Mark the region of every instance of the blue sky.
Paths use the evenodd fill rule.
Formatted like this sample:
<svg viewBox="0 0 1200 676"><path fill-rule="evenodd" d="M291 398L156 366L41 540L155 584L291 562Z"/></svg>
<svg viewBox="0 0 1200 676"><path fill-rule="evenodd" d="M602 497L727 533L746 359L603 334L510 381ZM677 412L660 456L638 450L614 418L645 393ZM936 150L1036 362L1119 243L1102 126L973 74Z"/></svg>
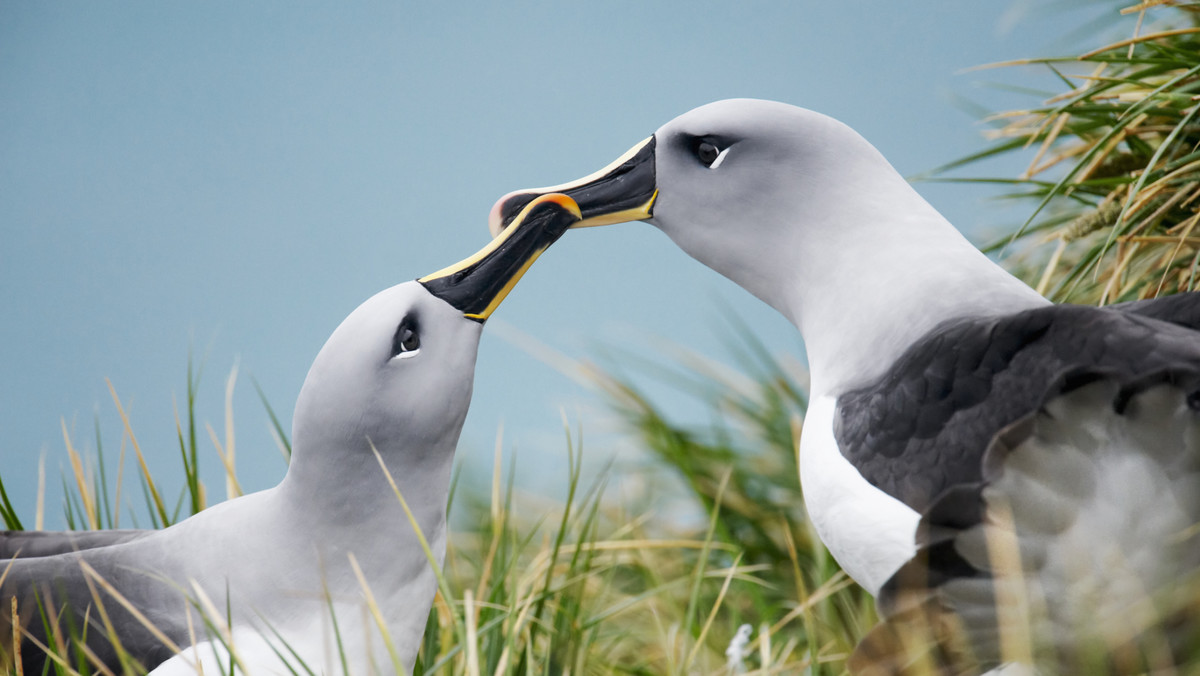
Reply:
<svg viewBox="0 0 1200 676"><path fill-rule="evenodd" d="M1076 24L1073 13L1032 14L1034 3L692 2L498 3L483 8L461 3L151 3L0 3L0 472L21 514L32 516L39 457L45 457L50 494L47 527L62 526L56 487L66 460L60 420L81 450L95 450L94 419L110 458L121 449L121 427L104 381L111 378L155 473L178 477L173 401L183 401L189 351L203 364L198 415L223 435L225 378L236 363L240 374L234 398L240 475L249 490L272 486L285 471L250 379L257 381L286 424L310 361L341 319L370 294L461 259L487 242L486 216L493 201L510 190L570 180L597 169L679 113L712 100L740 96L776 99L830 113L858 129L909 176L982 148L981 126L954 101L965 97L994 109L1029 104L1025 96L981 84L1021 80L1018 74L963 69L1004 59L1065 53L1074 43L1061 26ZM589 358L604 346L640 349L659 337L723 360L730 308L779 352L803 354L795 330L754 299L690 259L647 225L628 224L571 233L541 259L488 325L479 356L475 397L459 449L467 473L489 474L497 427L504 423L506 449L534 472L563 464L562 412L587 432L606 428L596 396L528 350L530 340L571 359ZM1007 222L983 189L923 183L917 188L960 227L973 231ZM216 457L202 430L202 455L212 496L223 494ZM603 461L612 451L597 443L592 458Z"/></svg>

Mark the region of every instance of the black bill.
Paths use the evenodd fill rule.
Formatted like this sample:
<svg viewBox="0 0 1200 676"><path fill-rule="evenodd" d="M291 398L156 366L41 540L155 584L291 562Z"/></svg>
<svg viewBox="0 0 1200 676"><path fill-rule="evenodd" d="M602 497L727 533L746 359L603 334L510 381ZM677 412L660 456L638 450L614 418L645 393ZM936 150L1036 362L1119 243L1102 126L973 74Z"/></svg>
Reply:
<svg viewBox="0 0 1200 676"><path fill-rule="evenodd" d="M588 227L650 218L657 193L655 166L655 137L651 136L632 148L604 169L578 180L550 187L517 191L504 196L493 206L489 219L489 228L495 237L512 224L525 206L540 195L559 193L567 195L577 203L581 214L581 220L569 227Z"/></svg>
<svg viewBox="0 0 1200 676"><path fill-rule="evenodd" d="M541 253L581 219L580 208L572 198L562 194L554 194L530 195L503 233L471 257L417 280L431 293L463 312L466 317L482 323L495 310Z"/></svg>

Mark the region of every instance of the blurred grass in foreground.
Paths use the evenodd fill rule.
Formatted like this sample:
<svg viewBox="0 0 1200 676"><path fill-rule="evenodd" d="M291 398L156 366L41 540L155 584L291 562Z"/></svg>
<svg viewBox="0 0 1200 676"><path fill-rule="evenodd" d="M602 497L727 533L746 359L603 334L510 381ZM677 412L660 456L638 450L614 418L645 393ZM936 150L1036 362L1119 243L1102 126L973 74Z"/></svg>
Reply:
<svg viewBox="0 0 1200 676"><path fill-rule="evenodd" d="M794 449L805 400L796 375L773 360L743 331L742 354L750 376L723 370L686 353L658 375L711 410L711 426L692 430L673 421L623 378L594 368L589 371L649 455L644 462L676 474L688 490L663 496L651 482L627 481L617 499L607 485L621 478L610 471L582 479L582 455L608 452L580 447L581 430L564 429L568 497L561 503L522 494L513 487L518 465L501 468L499 443L489 491L462 491L461 466L451 491L452 523L473 525L452 531L439 592L428 620L416 674L624 674L841 673L843 660L875 619L870 599L839 570L804 521ZM98 436L92 454L82 452L77 441L64 436L71 474L64 477L64 512L72 529L106 528L130 523L162 527L207 506L209 491L199 479L199 462L218 461L226 471L226 495L238 495L233 426L227 419L223 437L197 419L194 376L189 374L186 403L176 422L183 486L179 494L167 497L141 458L152 450L140 448L114 391L114 410L125 424L116 459ZM742 624L752 633L732 658L726 652ZM20 528L19 516L0 493L5 525ZM284 450L288 441L268 406L268 420ZM670 519L662 511L704 514L704 519ZM87 673L86 666L58 664L57 673ZM212 448L201 452L198 431L206 428ZM236 370L226 384L227 413L233 393Z"/></svg>

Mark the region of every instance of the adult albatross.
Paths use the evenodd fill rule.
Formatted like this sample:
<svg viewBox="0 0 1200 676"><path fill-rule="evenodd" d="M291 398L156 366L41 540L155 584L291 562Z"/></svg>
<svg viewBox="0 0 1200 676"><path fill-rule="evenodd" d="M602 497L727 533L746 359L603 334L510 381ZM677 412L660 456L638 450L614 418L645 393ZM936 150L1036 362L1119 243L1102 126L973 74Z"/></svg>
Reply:
<svg viewBox="0 0 1200 676"><path fill-rule="evenodd" d="M437 584L426 546L440 565L445 549L448 484L455 448L471 397L475 361L482 325L541 252L580 217L575 203L560 194L532 201L511 231L468 259L425 277L384 290L363 303L337 327L312 364L298 398L293 419L293 453L287 475L277 487L216 505L164 530L89 536L0 534L39 555L0 561L0 671L14 674L13 661L20 659L26 674L42 673L48 658L42 647L76 637L58 656L73 667L77 659L105 673L123 673L134 662L155 674L236 673L410 673Z"/></svg>
<svg viewBox="0 0 1200 676"><path fill-rule="evenodd" d="M611 165L583 179L548 188L511 192L493 207L489 226L498 234L528 200L550 191L573 195L583 212L577 227L643 219L661 229L687 253L743 287L788 317L802 333L811 372L811 398L800 444L800 466L807 511L822 539L846 571L876 597L883 615L894 621L860 646L858 664L878 668L904 618L920 610L933 615L940 639L949 617L965 631L938 658L959 671L1045 658L1062 666L1090 639L1112 651L1151 630L1195 627L1195 622L1156 622L1145 604L1198 567L1200 539L1192 528L1200 519L1200 293L1111 308L1053 305L981 254L904 180L877 150L853 130L830 117L778 102L728 99L701 107L670 121ZM1012 639L1021 627L1032 640Z"/></svg>

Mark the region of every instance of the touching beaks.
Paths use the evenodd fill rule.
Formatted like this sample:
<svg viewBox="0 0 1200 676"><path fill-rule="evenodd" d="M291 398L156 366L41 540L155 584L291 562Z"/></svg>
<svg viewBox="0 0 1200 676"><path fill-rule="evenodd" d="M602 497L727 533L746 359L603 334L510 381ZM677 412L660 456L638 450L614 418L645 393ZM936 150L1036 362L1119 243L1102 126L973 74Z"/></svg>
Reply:
<svg viewBox="0 0 1200 676"><path fill-rule="evenodd" d="M552 193L532 196L526 200L504 232L475 254L459 262L417 280L433 295L445 301L463 313L465 317L482 323L491 315L542 252L557 240L568 229L581 221L581 209L574 199L564 194Z"/></svg>
<svg viewBox="0 0 1200 676"><path fill-rule="evenodd" d="M504 196L493 206L489 215L489 229L493 236L498 236L520 217L523 208L541 195L556 193L568 196L577 203L581 214L580 220L569 227L588 227L651 218L657 194L655 159L656 138L651 136L635 146L601 170L578 180L550 187L516 191Z"/></svg>

